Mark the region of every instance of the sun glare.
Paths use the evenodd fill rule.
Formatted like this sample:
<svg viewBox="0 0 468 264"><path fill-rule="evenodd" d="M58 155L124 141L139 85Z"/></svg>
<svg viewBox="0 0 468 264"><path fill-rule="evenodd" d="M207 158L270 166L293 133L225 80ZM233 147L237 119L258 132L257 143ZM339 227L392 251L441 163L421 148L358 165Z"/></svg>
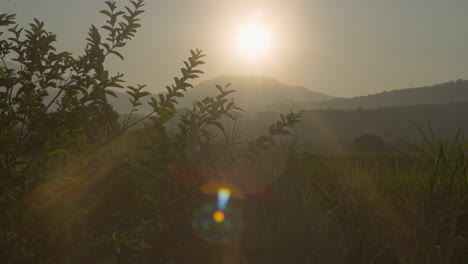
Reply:
<svg viewBox="0 0 468 264"><path fill-rule="evenodd" d="M265 26L258 23L252 23L245 26L239 31L238 38L238 47L241 52L247 56L252 59L257 59L263 56L271 46L271 38L270 33Z"/></svg>

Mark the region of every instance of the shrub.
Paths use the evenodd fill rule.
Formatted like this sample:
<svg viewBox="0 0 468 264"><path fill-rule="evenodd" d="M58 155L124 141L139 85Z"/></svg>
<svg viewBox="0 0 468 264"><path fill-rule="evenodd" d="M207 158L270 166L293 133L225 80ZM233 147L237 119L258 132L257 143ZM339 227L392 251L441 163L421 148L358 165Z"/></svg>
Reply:
<svg viewBox="0 0 468 264"><path fill-rule="evenodd" d="M149 98L153 111L146 116L135 117L142 98L150 96L143 85L124 87L123 74L111 75L105 68L106 57L113 55L123 59L120 51L135 35L143 9L143 0L134 0L121 11L113 1L106 1L107 9L99 11L109 19L100 29L92 25L89 31L84 54L77 57L68 52L57 52L54 46L57 36L45 29L44 23L36 19L25 29L16 24L14 15L0 14L0 27L9 29L0 31L0 77L0 260L8 262L92 262L96 261L127 262L143 262L147 257L140 252L153 248L147 244L161 238L168 228L160 228L164 225L179 227L170 223L175 217L171 212L178 206L183 207L182 216L187 218L191 202L199 196L198 185L182 186L170 176L176 176L182 170L196 172L198 166L212 166L213 177L220 178L237 164L252 164L251 156L275 144L274 137L288 134L287 128L293 127L300 114L291 112L271 127L269 135L261 137L246 145L239 144L238 135L229 132L220 121L223 116L234 120L233 111L241 110L227 97L234 91L218 85L219 95L196 102L180 119L178 133L170 134L164 125L175 116L177 100L188 89L193 87L189 82L203 73L198 69L204 56L201 50L193 50L181 71L182 76L174 78L174 84L167 86L168 93ZM118 114L107 101L107 96L116 96L112 88L125 89L130 98L131 111L120 124ZM142 149L127 149L120 146L137 142L144 142ZM144 129L128 131L139 123L146 125Z"/></svg>
<svg viewBox="0 0 468 264"><path fill-rule="evenodd" d="M353 147L356 151L363 152L370 152L374 153L383 152L388 152L390 149L387 145L383 139L378 136L374 135L364 134L355 139L353 143Z"/></svg>

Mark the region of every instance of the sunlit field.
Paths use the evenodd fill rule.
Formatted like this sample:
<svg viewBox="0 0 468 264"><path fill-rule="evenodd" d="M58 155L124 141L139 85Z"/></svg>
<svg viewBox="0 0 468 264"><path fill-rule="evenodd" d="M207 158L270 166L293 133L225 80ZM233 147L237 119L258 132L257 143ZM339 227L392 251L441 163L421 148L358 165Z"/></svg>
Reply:
<svg viewBox="0 0 468 264"><path fill-rule="evenodd" d="M162 165L142 163L148 154L142 155L139 147L131 152L125 144L133 146L136 136L124 135L108 146L85 158L77 156L66 161L61 158L52 162L57 171L52 171L43 184L39 185L27 195L27 211L35 216L32 234L47 234L47 244L37 245L43 258L91 262L97 259L106 259L113 262L188 263L283 263L292 261L302 263L424 263L429 260L436 262L463 263L467 256L466 245L464 240L467 220L466 207L466 159L460 145L448 146L441 142L432 142L424 147L428 152L416 149L410 154L308 154L301 151L298 143L293 140L282 141L265 153L236 165L214 164L208 166L205 161L168 162L166 174L156 169Z"/></svg>
<svg viewBox="0 0 468 264"><path fill-rule="evenodd" d="M446 37L453 32L464 41L449 19L428 33L404 14L418 14L420 20L441 6L454 12L449 18L464 17L463 7L445 3L420 5L416 13L411 5L395 3L396 26L386 23L387 4L290 3L278 1L180 3L176 1L74 1L30 3L14 0L3 3L0 12L0 263L331 263L407 264L466 263L468 259L468 185L466 128L468 104L468 81L446 77L468 72L457 63L437 73L432 72L457 45L445 45L432 63L417 57L434 47L420 44L426 35ZM402 53L382 53L388 63L376 62L371 55L380 44L380 31L396 38L387 42ZM410 84L422 81L439 84L386 91L388 85ZM76 41L79 31L75 22L92 24L82 40ZM399 55L407 65L421 63L411 69L393 65ZM290 83L303 82L317 88L313 90ZM185 49L186 45L207 46L207 50L193 47ZM316 9L334 16L323 18ZM64 33L64 43L54 31ZM158 88L160 78L169 82ZM418 49L405 50L417 42ZM351 59L359 52L362 60ZM409 34L416 27L420 35ZM45 24L36 14L44 14ZM140 84L138 77L151 83ZM383 87L372 87L379 80Z"/></svg>

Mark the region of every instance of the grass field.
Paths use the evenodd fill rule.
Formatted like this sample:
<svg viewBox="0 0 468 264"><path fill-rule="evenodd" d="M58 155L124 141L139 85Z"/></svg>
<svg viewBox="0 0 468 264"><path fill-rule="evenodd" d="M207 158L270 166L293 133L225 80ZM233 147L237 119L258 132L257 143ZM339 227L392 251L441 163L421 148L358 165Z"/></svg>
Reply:
<svg viewBox="0 0 468 264"><path fill-rule="evenodd" d="M86 184L77 183L84 191L67 196L70 203L54 209L51 215L55 218L68 208L82 207L85 211L77 214L82 222L74 216L69 229L61 230L71 237L60 242L64 248L71 247L80 260L106 259L111 262L166 263L464 263L468 256L468 190L465 152L460 140L450 145L435 138L414 148L407 154L397 153L381 154L358 153L340 154L303 154L297 141L286 141L271 150L256 157L255 161L224 170L222 164L172 164L168 174L160 173L149 164L141 167L134 162L138 157L119 159L118 150L101 156L99 164L114 164L85 179ZM216 199L216 188L222 185L231 187L232 195L226 211L226 225L217 225L210 218ZM76 242L84 239L82 230L92 233L95 237L76 246ZM71 259L70 250L61 252L63 259ZM50 249L56 249L57 245L52 244Z"/></svg>

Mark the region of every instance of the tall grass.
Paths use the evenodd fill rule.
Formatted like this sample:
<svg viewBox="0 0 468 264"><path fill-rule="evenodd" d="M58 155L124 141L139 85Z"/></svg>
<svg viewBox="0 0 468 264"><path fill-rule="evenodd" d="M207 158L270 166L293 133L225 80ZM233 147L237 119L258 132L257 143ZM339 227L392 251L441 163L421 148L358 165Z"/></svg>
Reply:
<svg viewBox="0 0 468 264"><path fill-rule="evenodd" d="M138 173L138 145L144 146L137 130L91 156L84 155L71 162L63 162L63 169L48 177L54 179L31 194L27 201L33 213L40 212L44 223L39 228L44 236L61 237L57 241L50 239L39 257L45 259L52 254L60 254L63 260L76 259L74 255L85 255L79 261L107 260L112 263L351 263L465 263L468 258L468 193L465 149L461 132L451 141L439 139L431 132L420 135L425 143L412 146L412 152L405 154L309 154L301 152L301 142L296 138L290 141L279 142L273 150L260 153L250 162L226 172L226 177L236 177L244 192L242 199L234 199L231 204L243 213L244 230L225 245L207 242L195 236L190 224L192 213L201 205L214 198L200 192L196 183L187 186L187 180L173 177L177 175L194 176L205 171L195 168L184 168L183 172L166 175L147 168L153 165L147 164L141 168L142 173ZM95 233L94 237L89 237L83 230ZM64 251L52 252L45 249L60 249Z"/></svg>
<svg viewBox="0 0 468 264"><path fill-rule="evenodd" d="M294 155L295 159L281 177L271 183L263 193L245 202L245 209L248 223L244 235L244 256L253 263L438 263L464 263L468 258L468 193L465 151L460 131L451 143L435 137L431 130L427 136L421 131L425 143L413 146L413 152L408 154L376 155L357 154L343 155Z"/></svg>

